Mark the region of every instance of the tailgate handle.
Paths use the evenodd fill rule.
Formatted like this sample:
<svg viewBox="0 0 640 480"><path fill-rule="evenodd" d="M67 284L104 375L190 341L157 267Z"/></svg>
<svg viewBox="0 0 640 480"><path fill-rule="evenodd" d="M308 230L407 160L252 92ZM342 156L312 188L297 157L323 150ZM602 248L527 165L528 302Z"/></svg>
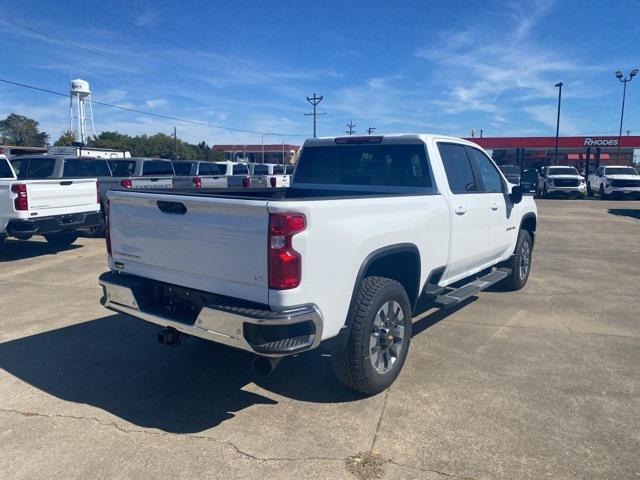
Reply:
<svg viewBox="0 0 640 480"><path fill-rule="evenodd" d="M187 211L187 209L183 203L177 202L162 201L158 201L157 204L158 207L162 212L172 214L177 214L184 215Z"/></svg>
<svg viewBox="0 0 640 480"><path fill-rule="evenodd" d="M73 183L73 181L61 181L60 184L61 186L65 186L72 185Z"/></svg>

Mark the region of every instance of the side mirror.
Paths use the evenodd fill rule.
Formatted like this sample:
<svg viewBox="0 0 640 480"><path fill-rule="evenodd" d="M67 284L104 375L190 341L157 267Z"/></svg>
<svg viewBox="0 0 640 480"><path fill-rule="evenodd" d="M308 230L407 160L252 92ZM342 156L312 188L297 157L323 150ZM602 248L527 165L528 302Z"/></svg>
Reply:
<svg viewBox="0 0 640 480"><path fill-rule="evenodd" d="M509 195L510 199L513 204L517 204L521 202L523 197L523 191L520 185L514 185L512 188L511 192Z"/></svg>

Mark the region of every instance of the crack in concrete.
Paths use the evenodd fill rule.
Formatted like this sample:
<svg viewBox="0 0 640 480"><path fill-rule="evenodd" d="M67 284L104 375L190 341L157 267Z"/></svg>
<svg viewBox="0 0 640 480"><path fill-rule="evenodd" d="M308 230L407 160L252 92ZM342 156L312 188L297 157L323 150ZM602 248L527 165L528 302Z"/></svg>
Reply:
<svg viewBox="0 0 640 480"><path fill-rule="evenodd" d="M391 389L390 387L386 389L384 395L385 395L384 399L379 418L377 423L375 432L373 437L371 446L369 452L370 455L373 452L378 436L381 425L386 408L387 403L390 393Z"/></svg>
<svg viewBox="0 0 640 480"><path fill-rule="evenodd" d="M450 478L454 478L458 477L457 475L439 470L423 468L413 466L399 463L389 459L386 462L402 468L406 468L424 473L432 473L446 477ZM462 477L465 479L472 480L472 477Z"/></svg>
<svg viewBox="0 0 640 480"><path fill-rule="evenodd" d="M126 428L114 422L105 422L95 417L85 416L78 416L62 414L46 414L22 411L14 409L6 409L0 408L0 413L12 414L27 417L56 418L78 420L89 420L101 426L114 428L119 431L126 434L133 433L138 433L155 436L186 437L209 441L229 446L240 456L252 460L260 462L290 462L311 461L315 460L320 461L333 461L344 462L344 458L330 457L305 457L301 458L281 457L260 457L249 453L243 450L231 441L225 440L221 440L204 435L191 434L187 433L183 434L179 434L168 432L149 431L149 430L133 428Z"/></svg>

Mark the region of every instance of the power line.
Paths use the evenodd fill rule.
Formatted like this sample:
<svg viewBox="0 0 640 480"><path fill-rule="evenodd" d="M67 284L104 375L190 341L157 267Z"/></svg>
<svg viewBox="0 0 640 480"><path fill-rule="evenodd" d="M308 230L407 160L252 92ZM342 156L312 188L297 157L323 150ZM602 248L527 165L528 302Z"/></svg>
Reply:
<svg viewBox="0 0 640 480"><path fill-rule="evenodd" d="M317 138L316 131L316 121L317 115L322 115L323 113L317 114L317 106L323 99L322 95L318 97L314 91L313 97L306 97L306 99L313 107L313 112L308 114L303 114L306 116L313 116L313 138Z"/></svg>
<svg viewBox="0 0 640 480"><path fill-rule="evenodd" d="M345 125L349 128L348 129L345 133L350 136L356 133L355 128L358 125L353 124L352 120L349 120L351 121L347 124Z"/></svg>
<svg viewBox="0 0 640 480"><path fill-rule="evenodd" d="M269 136L292 137L306 137L306 135L300 134L294 134L278 132L265 132L249 130L223 126L202 121L192 120L182 118L168 115L145 111L99 101L92 99L93 104L121 110L144 115L190 124L209 127L229 131L265 135ZM64 93L48 89L0 78L0 82L29 89L63 97L70 98L69 94Z"/></svg>

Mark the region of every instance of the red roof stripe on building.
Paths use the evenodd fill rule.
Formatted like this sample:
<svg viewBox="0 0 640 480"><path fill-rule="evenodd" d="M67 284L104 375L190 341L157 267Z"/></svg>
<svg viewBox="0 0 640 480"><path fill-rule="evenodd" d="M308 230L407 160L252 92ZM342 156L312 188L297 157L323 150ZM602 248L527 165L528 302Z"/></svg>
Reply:
<svg viewBox="0 0 640 480"><path fill-rule="evenodd" d="M497 137L467 138L466 140L476 143L486 149L504 149L527 148L554 148L556 138L553 136L549 137ZM566 136L558 138L558 144L559 148L588 148L584 141L588 138L594 140L618 140L617 136ZM621 148L640 148L640 136L621 136ZM602 146L599 148L611 148L615 149L617 146ZM592 151L597 146L591 145Z"/></svg>

